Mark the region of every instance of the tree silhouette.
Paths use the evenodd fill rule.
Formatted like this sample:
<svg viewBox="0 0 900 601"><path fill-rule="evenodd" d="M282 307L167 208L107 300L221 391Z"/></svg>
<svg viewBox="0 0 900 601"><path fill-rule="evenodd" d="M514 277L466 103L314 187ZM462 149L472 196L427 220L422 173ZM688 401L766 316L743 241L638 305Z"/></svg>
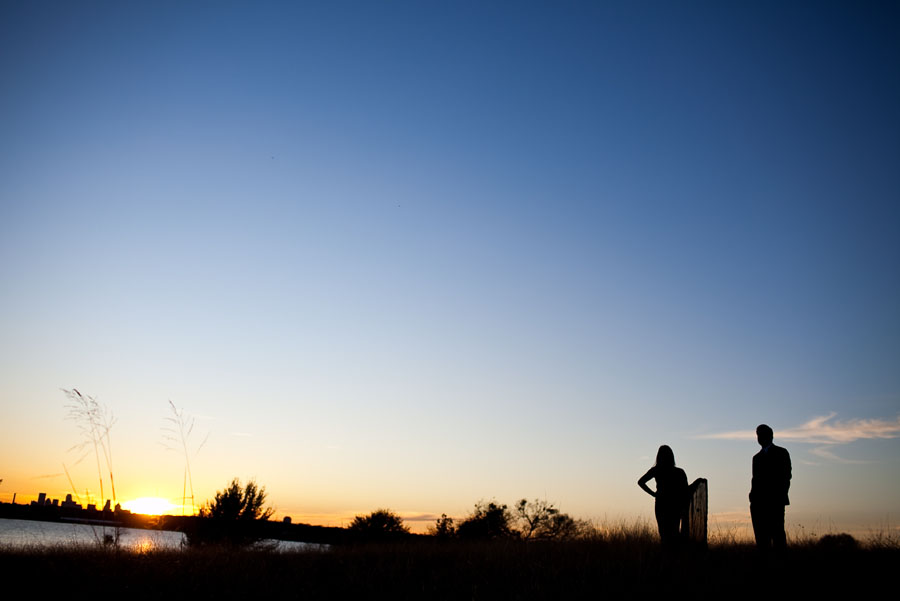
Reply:
<svg viewBox="0 0 900 601"><path fill-rule="evenodd" d="M251 480L243 489L239 481L236 477L227 488L222 491L217 492L215 498L207 503L200 511L201 517L225 520L266 520L273 514L273 508L262 509L266 498L265 487L259 488L255 482Z"/></svg>
<svg viewBox="0 0 900 601"><path fill-rule="evenodd" d="M493 501L486 504L481 500L475 506L473 513L461 522L457 529L457 534L460 538L469 539L489 539L509 537L515 535L511 525L512 516L506 504L500 505Z"/></svg>
<svg viewBox="0 0 900 601"><path fill-rule="evenodd" d="M456 528L453 518L449 517L444 513L441 517L436 520L434 525L428 528L428 534L437 538L444 539L453 538L456 534Z"/></svg>
<svg viewBox="0 0 900 601"><path fill-rule="evenodd" d="M242 487L240 481L235 477L227 488L217 492L214 499L208 502L201 508L199 517L194 523L194 527L187 531L189 543L193 545L215 543L241 546L251 544L264 538L260 525L269 519L274 510L270 508L263 508L266 497L265 488L259 486L252 480Z"/></svg>
<svg viewBox="0 0 900 601"><path fill-rule="evenodd" d="M576 520L567 514L563 513L557 513L550 517L550 519L543 524L537 533L537 538L543 539L560 540L566 540L587 536L592 531L590 523L583 520Z"/></svg>
<svg viewBox="0 0 900 601"><path fill-rule="evenodd" d="M563 513L551 503L545 500L535 500L529 503L526 499L522 499L515 505L514 512L520 526L520 536L526 540L536 539L553 540L568 539L576 537L584 528L584 524L576 521L567 514Z"/></svg>
<svg viewBox="0 0 900 601"><path fill-rule="evenodd" d="M369 541L395 539L409 534L409 529L404 526L400 517L388 509L379 509L366 516L356 516L348 528L355 539Z"/></svg>
<svg viewBox="0 0 900 601"><path fill-rule="evenodd" d="M521 536L525 539L538 538L552 518L559 514L559 510L551 503L545 500L536 500L529 502L523 498L515 505L515 514L521 524Z"/></svg>

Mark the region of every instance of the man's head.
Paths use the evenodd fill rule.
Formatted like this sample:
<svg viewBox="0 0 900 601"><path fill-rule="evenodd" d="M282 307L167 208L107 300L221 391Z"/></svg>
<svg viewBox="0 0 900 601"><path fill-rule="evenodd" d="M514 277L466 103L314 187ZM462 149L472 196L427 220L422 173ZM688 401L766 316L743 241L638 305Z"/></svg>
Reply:
<svg viewBox="0 0 900 601"><path fill-rule="evenodd" d="M768 446L772 443L774 436L772 428L765 424L761 424L756 428L757 439L760 446L764 448Z"/></svg>

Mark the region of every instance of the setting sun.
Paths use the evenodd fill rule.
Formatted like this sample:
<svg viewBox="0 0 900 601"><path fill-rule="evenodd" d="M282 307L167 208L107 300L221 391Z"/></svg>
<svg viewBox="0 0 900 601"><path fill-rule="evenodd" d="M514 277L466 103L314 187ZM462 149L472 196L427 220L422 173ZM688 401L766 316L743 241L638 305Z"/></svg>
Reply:
<svg viewBox="0 0 900 601"><path fill-rule="evenodd" d="M150 515L160 515L171 510L176 507L166 499L155 497L143 497L123 503L122 506L126 509L135 513Z"/></svg>

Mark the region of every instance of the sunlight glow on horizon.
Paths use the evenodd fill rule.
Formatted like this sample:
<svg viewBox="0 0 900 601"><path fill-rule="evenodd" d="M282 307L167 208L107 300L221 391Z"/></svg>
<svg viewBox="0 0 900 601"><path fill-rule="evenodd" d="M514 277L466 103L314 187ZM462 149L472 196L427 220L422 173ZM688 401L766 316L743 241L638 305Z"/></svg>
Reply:
<svg viewBox="0 0 900 601"><path fill-rule="evenodd" d="M178 507L166 499L157 497L143 497L122 503L122 507L134 513L149 515L162 515L170 512Z"/></svg>

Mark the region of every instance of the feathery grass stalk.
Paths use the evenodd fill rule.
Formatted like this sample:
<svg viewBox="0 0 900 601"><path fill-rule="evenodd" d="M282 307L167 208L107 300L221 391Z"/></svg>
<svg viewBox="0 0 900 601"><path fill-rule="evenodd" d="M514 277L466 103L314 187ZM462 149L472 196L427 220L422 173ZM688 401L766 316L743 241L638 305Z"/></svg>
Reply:
<svg viewBox="0 0 900 601"><path fill-rule="evenodd" d="M183 483L182 516L186 505L187 493L189 487L192 506L191 516L196 513L196 509L190 462L189 441L195 425L194 418L185 414L183 409L178 408L170 399L169 404L173 416L164 418L173 425L163 428L165 440L172 444L163 443L168 450L176 450L176 446L180 447L185 463ZM194 453L196 455L205 444L209 436L208 432Z"/></svg>
<svg viewBox="0 0 900 601"><path fill-rule="evenodd" d="M63 462L63 468L66 476L69 482L71 489L75 495L78 503L81 504L81 497L78 495L77 490L72 479L67 466Z"/></svg>
<svg viewBox="0 0 900 601"><path fill-rule="evenodd" d="M86 458L93 449L100 491L100 508L104 507L107 500L113 505L117 506L117 497L115 489L110 432L116 421L111 411L105 405L101 405L94 397L88 396L74 388L70 390L62 389L69 401L65 406L68 410L67 418L75 421L83 436L83 441L69 449L85 452L75 463L76 465ZM90 525L97 543L109 547L118 547L121 532L119 526L114 527L113 534L107 534L105 525L102 530L102 538L97 532L93 525ZM104 478L101 460L101 455L108 474L111 497L107 499L104 490ZM67 467L64 462L63 467L72 489L80 505L81 500ZM90 493L86 490L86 499L90 500Z"/></svg>
<svg viewBox="0 0 900 601"><path fill-rule="evenodd" d="M90 452L91 447L94 452L100 490L100 500L101 506L105 501L103 471L101 465L101 455L108 473L112 504L117 502L114 480L110 432L116 420L107 406L102 405L93 397L81 394L76 388L70 390L62 389L69 401L65 406L69 411L67 418L76 422L84 438L81 443L74 446L69 450L86 450L84 455L75 463L80 463Z"/></svg>

